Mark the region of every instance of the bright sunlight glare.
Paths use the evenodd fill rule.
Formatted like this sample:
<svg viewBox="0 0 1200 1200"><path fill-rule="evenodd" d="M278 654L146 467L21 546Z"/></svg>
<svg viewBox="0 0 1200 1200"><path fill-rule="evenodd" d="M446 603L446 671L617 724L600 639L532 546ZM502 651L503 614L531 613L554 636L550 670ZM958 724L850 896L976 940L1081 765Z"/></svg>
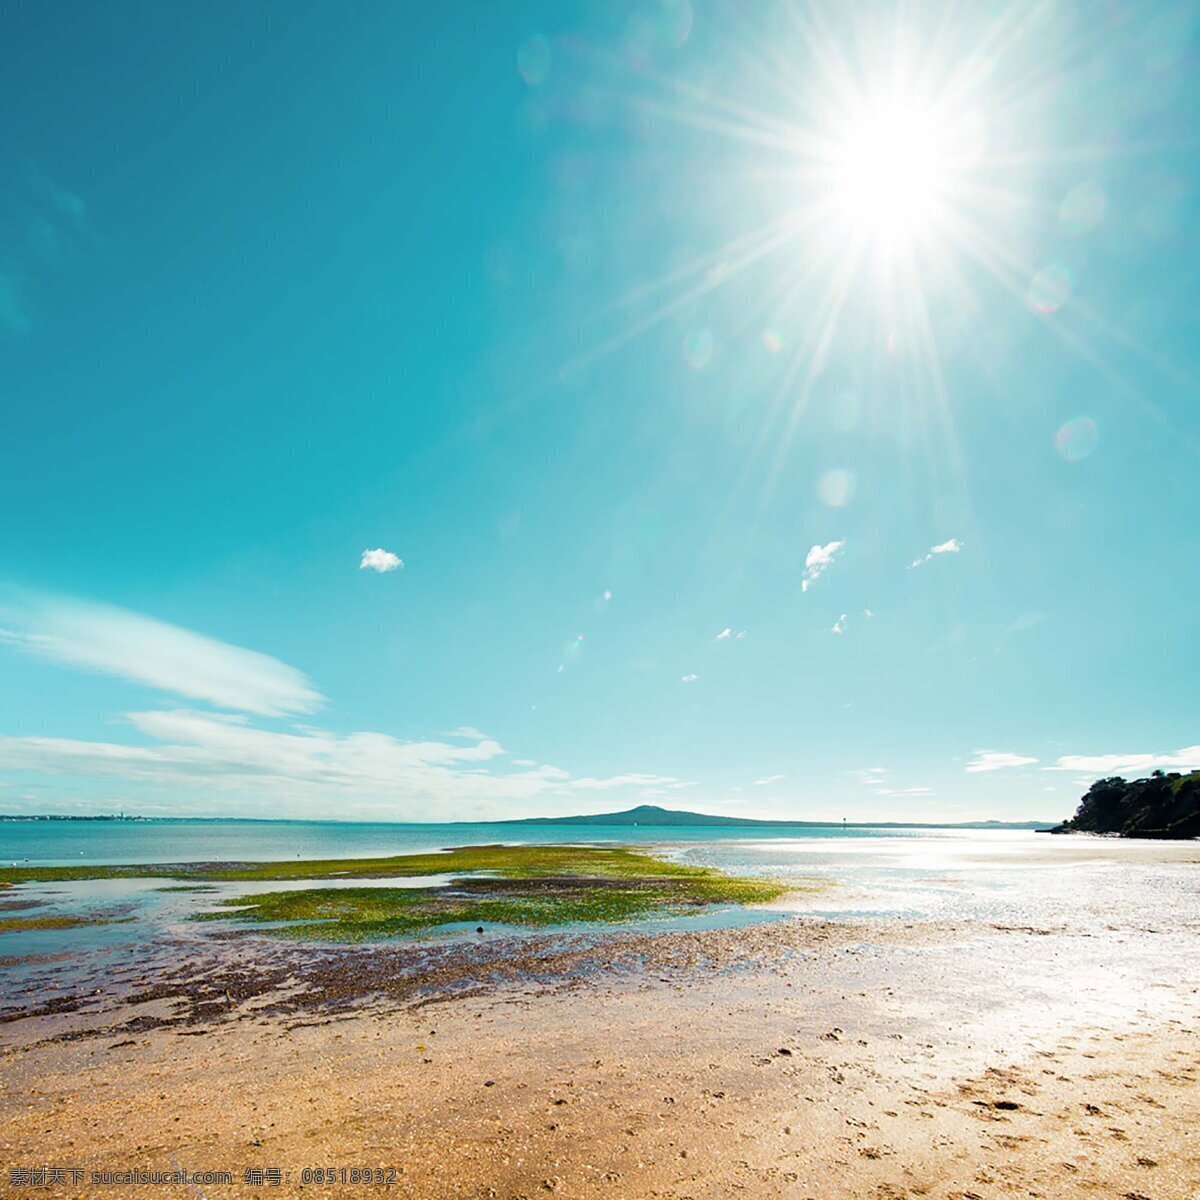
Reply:
<svg viewBox="0 0 1200 1200"><path fill-rule="evenodd" d="M874 238L887 247L901 248L929 231L944 200L948 162L944 132L933 114L914 105L892 104L869 107L839 137L832 158L835 209L844 216L855 232Z"/></svg>

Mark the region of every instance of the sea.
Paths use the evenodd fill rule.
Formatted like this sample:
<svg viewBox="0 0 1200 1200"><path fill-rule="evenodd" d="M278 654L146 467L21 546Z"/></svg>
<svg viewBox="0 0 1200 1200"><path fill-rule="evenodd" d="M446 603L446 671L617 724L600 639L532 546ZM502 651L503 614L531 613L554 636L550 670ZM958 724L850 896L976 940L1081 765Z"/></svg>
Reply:
<svg viewBox="0 0 1200 1200"><path fill-rule="evenodd" d="M1148 855L1147 844L1116 839L1048 835L1030 830L910 827L776 826L531 825L494 823L409 824L287 820L171 819L143 820L0 821L0 866L272 861L402 855L468 845L573 843L640 845L679 862L715 867L732 874L793 881L801 891L776 905L777 911L801 911L828 918L899 917L916 920L943 919L1025 920L1070 910L1077 915L1084 901L1123 903L1111 890L1135 891L1127 900L1175 910L1175 893L1200 913L1200 843L1154 843L1162 852ZM82 898L98 885L59 883L41 890L67 904L77 890ZM33 884L19 890L31 895Z"/></svg>
<svg viewBox="0 0 1200 1200"><path fill-rule="evenodd" d="M385 856L426 852L465 845L578 843L613 844L754 844L766 841L784 844L875 841L960 843L980 835L993 841L1015 832L1023 839L1027 831L881 826L775 826L533 825L506 823L373 823L299 820L181 819L140 820L21 820L0 822L0 865L23 863L47 865L279 860Z"/></svg>
<svg viewBox="0 0 1200 1200"><path fill-rule="evenodd" d="M639 845L676 861L792 883L795 889L767 907L712 909L693 914L650 917L637 922L639 930L665 932L787 920L940 922L1070 933L1080 938L1152 940L1158 963L1190 952L1200 925L1200 843L1141 843L1109 838L1054 836L1027 830L945 828L625 826L474 824L375 824L314 821L168 820L145 821L0 821L0 866L292 860L400 855L474 844L571 843ZM127 956L160 946L200 945L225 923L192 920L233 896L283 887L340 886L338 880L216 884L199 893L163 890L170 881L160 878L31 883L0 891L0 1013L9 994L46 994L49 988L77 988L84 968L94 975ZM56 928L20 928L22 918L105 915L111 923ZM435 876L406 880L370 880L368 886L436 886L447 879ZM529 936L529 930L493 928L487 936Z"/></svg>

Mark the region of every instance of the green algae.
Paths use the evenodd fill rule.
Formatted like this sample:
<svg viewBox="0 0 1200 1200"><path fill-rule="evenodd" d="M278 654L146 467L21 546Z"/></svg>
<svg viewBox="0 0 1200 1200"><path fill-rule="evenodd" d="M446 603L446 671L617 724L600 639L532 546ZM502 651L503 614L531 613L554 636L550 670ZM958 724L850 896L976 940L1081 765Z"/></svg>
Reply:
<svg viewBox="0 0 1200 1200"><path fill-rule="evenodd" d="M556 845L483 845L457 848L445 851L389 857L267 862L209 862L113 865L34 866L0 868L0 884L127 878L159 878L214 881L290 881L335 878L395 878L485 871L512 878L537 877L552 874L585 874L606 877L676 876L681 877L721 877L713 870L668 862L623 847Z"/></svg>
<svg viewBox="0 0 1200 1200"><path fill-rule="evenodd" d="M197 915L198 920L230 920L254 924L273 923L268 932L276 936L333 941L371 941L414 934L449 925L508 925L540 927L587 923L622 923L653 915L669 915L716 905L763 903L778 897L786 887L768 882L715 875L542 876L517 879L454 880L444 888L318 888L247 895L224 900L220 909ZM655 867L660 860L646 860Z"/></svg>
<svg viewBox="0 0 1200 1200"><path fill-rule="evenodd" d="M364 941L409 935L447 925L510 925L540 927L587 923L621 923L651 915L681 913L711 906L767 903L793 888L777 882L728 876L712 868L679 864L627 847L584 845L488 845L457 848L443 852L386 857L274 862L193 863L9 868L0 870L0 884L111 878L166 878L184 881L315 881L450 877L447 886L306 888L244 895L223 900L216 909L196 914L195 920L221 920L257 926L276 936L337 941ZM212 891L206 882L178 882L159 891Z"/></svg>
<svg viewBox="0 0 1200 1200"><path fill-rule="evenodd" d="M131 917L110 917L99 915L86 916L66 915L43 915L28 917L10 917L0 918L0 934L44 930L69 929L78 927L126 923L135 919Z"/></svg>

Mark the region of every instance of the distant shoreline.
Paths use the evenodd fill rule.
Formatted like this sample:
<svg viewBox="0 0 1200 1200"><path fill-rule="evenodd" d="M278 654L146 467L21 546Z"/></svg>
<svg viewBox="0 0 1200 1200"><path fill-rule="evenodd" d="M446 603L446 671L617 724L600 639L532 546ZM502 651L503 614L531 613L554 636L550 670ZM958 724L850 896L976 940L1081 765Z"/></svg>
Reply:
<svg viewBox="0 0 1200 1200"><path fill-rule="evenodd" d="M1012 822L990 821L942 823L890 821L886 822L855 822L807 820L782 821L718 818L712 823L637 822L619 823L593 820L586 816L575 818L534 818L491 821L461 821L425 822L356 820L325 818L279 818L212 816L139 816L40 814L0 814L0 823L92 822L111 824L196 824L229 823L276 825L288 824L341 825L353 826L378 825L417 829L426 828L494 826L548 826L599 828L649 828L676 829L680 828L745 829L926 829L1042 831L1061 823L1054 821L1034 821Z"/></svg>

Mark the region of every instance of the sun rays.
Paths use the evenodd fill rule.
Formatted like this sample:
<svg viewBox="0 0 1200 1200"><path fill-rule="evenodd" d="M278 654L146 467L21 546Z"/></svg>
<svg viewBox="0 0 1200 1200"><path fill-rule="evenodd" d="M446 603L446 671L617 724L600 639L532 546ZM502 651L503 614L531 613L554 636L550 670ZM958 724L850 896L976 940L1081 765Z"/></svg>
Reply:
<svg viewBox="0 0 1200 1200"><path fill-rule="evenodd" d="M624 294L603 318L609 330L580 362L587 363L665 323L684 323L731 291L737 295L715 335L706 325L681 337L683 362L696 371L732 365L741 345L771 354L777 367L758 427L756 477L769 488L810 403L814 387L838 352L868 381L881 373L901 384L940 471L960 475L946 359L987 354L987 329L1007 314L1034 311L1068 351L1114 377L1113 348L1145 353L1130 333L1074 292L1073 274L1038 249L1039 232L1056 219L1059 199L1046 185L1047 172L1095 167L1099 153L1086 119L1069 129L1058 119L1065 79L1070 83L1098 31L1058 29L1053 5L1034 0L1005 6L895 6L888 18L848 6L792 3L770 30L738 8L723 10L720 43L736 67L698 79L645 70L633 106L656 126L686 129L712 187L695 200L713 240L692 242L688 257ZM1089 180L1086 211L1103 213L1104 194Z"/></svg>

